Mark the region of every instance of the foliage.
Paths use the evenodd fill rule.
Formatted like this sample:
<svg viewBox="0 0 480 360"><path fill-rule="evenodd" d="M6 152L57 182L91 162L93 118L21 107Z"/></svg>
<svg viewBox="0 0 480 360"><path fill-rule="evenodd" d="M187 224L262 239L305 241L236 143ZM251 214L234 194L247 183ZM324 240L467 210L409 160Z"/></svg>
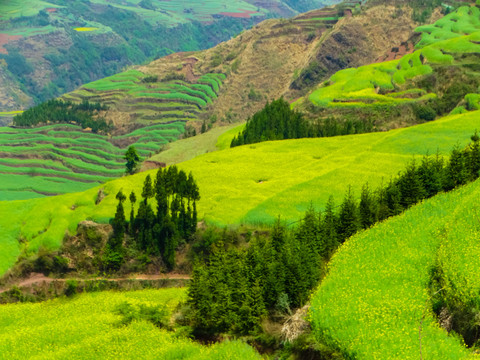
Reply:
<svg viewBox="0 0 480 360"><path fill-rule="evenodd" d="M159 169L153 185L150 175L146 176L141 195L142 199L135 216L134 208L137 198L134 191L130 192L129 199L131 204L130 223L127 224L123 206L123 202L127 199L121 190L117 194L118 205L115 216L111 221L113 229L113 234L106 246L103 262L105 269L116 271L123 262L123 246L125 233L127 229L136 246L147 255L160 255L168 270L172 270L175 266L175 250L180 239L189 240L195 232L197 225L197 214L196 203L200 198L199 189L191 173L187 176L183 170L178 170L176 166L171 166L167 170ZM155 212L149 202L150 198L155 198L157 208Z"/></svg>
<svg viewBox="0 0 480 360"><path fill-rule="evenodd" d="M31 127L39 124L58 123L71 123L80 125L83 129L87 128L91 128L93 133L102 132L108 132L112 128L111 124L107 124L104 118L98 118L98 112L107 109L107 107L98 103L91 103L86 100L79 104L76 104L69 101L65 102L61 100L57 100L53 99L31 108L25 111L21 114L15 116L13 121L15 125L25 127Z"/></svg>
<svg viewBox="0 0 480 360"><path fill-rule="evenodd" d="M125 160L127 161L125 166L126 170L125 172L130 175L134 174L138 169L138 164L141 160L141 159L137 153L135 147L130 145L125 154Z"/></svg>

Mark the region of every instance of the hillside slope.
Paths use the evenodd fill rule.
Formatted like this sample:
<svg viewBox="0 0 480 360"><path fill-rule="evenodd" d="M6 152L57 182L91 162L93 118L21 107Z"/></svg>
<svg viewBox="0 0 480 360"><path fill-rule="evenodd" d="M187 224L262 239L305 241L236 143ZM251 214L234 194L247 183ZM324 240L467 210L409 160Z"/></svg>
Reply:
<svg viewBox="0 0 480 360"><path fill-rule="evenodd" d="M312 298L311 315L316 336L358 359L418 359L420 355L425 359L457 359L476 358L456 336L449 336L447 332L454 326L464 326L458 317L462 304L473 307L479 302L478 223L476 204L480 191L480 183L477 181L458 190L438 196L412 208L401 215L378 225L349 239L337 252L329 265L329 273ZM449 320L445 321L446 317L436 318L442 310ZM471 312L465 319L472 320L476 312ZM442 285L434 287L439 278ZM443 303L437 300L444 295Z"/></svg>
<svg viewBox="0 0 480 360"><path fill-rule="evenodd" d="M373 188L401 170L412 157L435 153L448 154L455 144L466 145L470 136L479 126L478 117L480 113L476 112L451 116L444 119L408 128L387 132L329 138L276 141L238 147L206 154L189 161L179 164L180 168L193 173L200 189L201 199L198 205L199 218L215 224L269 223L279 215L290 221L298 220L311 203L318 208L322 209L331 194L338 202L350 184L358 195L361 186L368 181ZM78 223L86 219L104 222L113 217L116 201L115 196L120 189L140 193L146 175L154 172L146 172L108 182L102 187L106 196L99 204L95 205L100 186L81 193L24 201L0 201L0 273L4 273L14 263L21 252L35 252L41 245L54 250L60 246L66 231L74 234Z"/></svg>
<svg viewBox="0 0 480 360"><path fill-rule="evenodd" d="M0 143L0 170L5 181L0 186L0 193L3 199L22 199L66 193L74 189L81 190L122 174L121 154L130 144L138 147L142 157L146 158L159 152L167 142L174 141L186 130L186 134L200 133L202 126L207 129L218 125L242 120L262 108L267 101L284 95L291 99L304 91L303 86L308 86L303 77L310 67L311 61L321 55L324 69L320 77L327 76L343 67L368 63L395 44L398 39L386 35L394 33L401 39L409 37L416 25L412 19L412 11L407 5L401 16L391 19L396 7L377 5L363 9L359 5L354 9L357 13L355 17L344 16L343 7L315 10L288 20L268 20L224 43L205 51L172 54L146 65L86 84L73 92L63 95L63 100L99 102L110 107L100 115L115 126L110 136L93 135L78 128L66 133L63 128L38 127L35 132L5 129L0 130L11 140ZM76 144L75 153L51 148L61 141ZM91 147L103 143L102 153ZM13 176L18 186L14 186L8 176ZM337 62L336 56L346 60ZM36 145L33 140L38 141L43 145ZM58 181L62 186L53 186Z"/></svg>
<svg viewBox="0 0 480 360"><path fill-rule="evenodd" d="M197 50L210 47L267 18L293 16L301 12L339 2L335 0L312 0L294 1L272 0L267 1L245 0L213 0L184 2L176 0L167 2L158 0L126 1L108 1L104 0L76 1L55 0L49 1L34 0L27 3L16 0L0 3L0 111L23 109L34 102L42 101L72 90L81 84L119 72L127 65L138 63L177 51Z"/></svg>

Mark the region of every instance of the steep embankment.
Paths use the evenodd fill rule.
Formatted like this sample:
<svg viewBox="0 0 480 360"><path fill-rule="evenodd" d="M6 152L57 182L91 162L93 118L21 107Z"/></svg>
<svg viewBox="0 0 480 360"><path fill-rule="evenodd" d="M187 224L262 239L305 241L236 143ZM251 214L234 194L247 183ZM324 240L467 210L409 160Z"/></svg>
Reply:
<svg viewBox="0 0 480 360"><path fill-rule="evenodd" d="M220 224L270 222L279 215L288 220L298 220L311 202L318 208L322 208L331 194L339 201L350 184L358 194L359 187L367 181L373 187L395 175L414 156L423 156L428 152L433 155L438 149L442 155L448 153L456 143L466 144L470 136L479 126L478 117L480 112L472 112L413 127L388 132L330 138L277 141L244 146L206 154L178 165L182 170L192 171L199 186L202 199L198 202L199 219ZM95 205L99 188L94 188L82 193L68 194L56 197L0 203L0 229L1 249L0 274L11 267L22 250L35 251L42 245L52 249L59 247L66 231L74 233L79 222L88 219L105 222L113 216L116 203L115 195L121 188L125 192L133 190L140 195L144 179L151 171L108 182L103 187L106 196L99 204Z"/></svg>
<svg viewBox="0 0 480 360"><path fill-rule="evenodd" d="M448 335L447 331L460 329L467 334L472 331L475 340L475 330L478 326L474 319L478 316L479 289L478 236L479 227L476 203L480 193L480 182L476 182L447 194L443 194L414 207L401 215L378 225L349 239L334 256L329 266L329 272L312 299L311 315L315 335L358 359L460 359L474 357L457 337ZM435 316L442 313L440 320Z"/></svg>

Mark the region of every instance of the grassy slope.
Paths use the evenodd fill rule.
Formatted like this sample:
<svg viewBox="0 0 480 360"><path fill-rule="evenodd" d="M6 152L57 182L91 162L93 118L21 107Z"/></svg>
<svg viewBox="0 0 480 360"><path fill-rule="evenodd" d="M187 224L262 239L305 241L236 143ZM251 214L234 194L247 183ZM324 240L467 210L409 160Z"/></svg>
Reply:
<svg viewBox="0 0 480 360"><path fill-rule="evenodd" d="M464 6L431 25L419 27L417 31L422 33L422 38L417 46L418 50L397 60L341 70L332 76L329 81L322 84L307 97L299 99L296 104L305 104L311 102L316 106L327 107L341 107L390 106L415 101L421 101L436 97L434 93L427 94L425 90L412 88L410 80L433 72L432 65L463 65L462 59L456 61L454 57L460 57L464 54L477 54L480 50L478 42L480 38L480 22L478 18L480 14L480 8ZM378 89L382 90L385 94L379 94ZM425 62L421 62L424 57Z"/></svg>
<svg viewBox="0 0 480 360"><path fill-rule="evenodd" d="M216 151L218 148L218 142L219 138L225 139L231 131L238 131L238 124L233 125L216 127L206 132L206 133L173 142L167 145L165 150L160 153L149 158L149 160L163 162L169 165L173 164L177 164L194 158L205 153Z"/></svg>
<svg viewBox="0 0 480 360"><path fill-rule="evenodd" d="M368 231L359 234L347 241L333 257L328 275L312 299L312 318L317 336L324 336L358 359L419 359L419 332L420 320L426 311L422 334L423 359L462 359L472 355L464 347L460 340L449 336L436 323L430 306L426 309L430 296L427 288L431 269L436 265L437 255L450 282L447 288L449 295L455 295L467 303L470 299L479 302L478 223L475 204L480 194L480 181L453 192L440 195L417 206L397 217L380 224Z"/></svg>
<svg viewBox="0 0 480 360"><path fill-rule="evenodd" d="M125 359L234 359L240 360L261 358L251 347L239 342L229 342L207 347L198 344L186 338L178 337L173 333L158 329L150 323L142 321L135 321L127 326L117 325L121 318L113 313L116 306L125 302L136 306L145 305L149 306L166 305L171 312L179 302L185 298L185 289L163 289L132 292L108 292L84 294L72 299L60 299L34 304L0 305L0 358L11 359L91 359L95 358L110 359L120 358Z"/></svg>
<svg viewBox="0 0 480 360"><path fill-rule="evenodd" d="M388 132L330 138L277 141L244 146L206 154L180 164L180 168L192 171L199 184L202 198L198 205L199 217L220 224L270 222L279 214L289 220L298 220L311 201L317 207L322 208L332 193L339 202L349 184L358 193L362 184L368 180L373 187L397 174L413 156L436 153L437 146L442 154L448 153L455 144L466 145L470 135L479 127L478 118L480 112L470 112L417 126ZM17 241L19 237L25 240L23 245L33 252L42 245L52 248L58 248L66 231L74 232L78 223L88 218L98 221L106 221L113 216L116 203L115 196L119 189L126 191L133 189L139 195L146 175L152 171L108 182L103 186L107 196L99 205L94 205L98 187L81 193L67 194L56 197L0 203L0 273L5 272L15 261L20 251Z"/></svg>

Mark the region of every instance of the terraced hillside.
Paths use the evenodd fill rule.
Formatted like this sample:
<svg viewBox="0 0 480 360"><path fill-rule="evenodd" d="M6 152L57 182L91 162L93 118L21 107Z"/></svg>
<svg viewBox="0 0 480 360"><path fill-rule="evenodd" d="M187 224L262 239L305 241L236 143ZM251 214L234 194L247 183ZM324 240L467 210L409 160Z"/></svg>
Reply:
<svg viewBox="0 0 480 360"><path fill-rule="evenodd" d="M72 299L59 299L48 302L34 304L0 305L0 351L3 357L14 359L38 358L43 359L62 359L69 358L82 359L119 357L123 359L206 359L232 359L245 360L262 358L250 346L237 341L227 342L210 346L203 346L175 332L157 327L165 309L165 315L169 318L179 302L185 298L185 289L179 288L151 290L131 292L108 292L84 294ZM152 321L146 319L130 319L119 312L120 308L129 308L138 314L143 310L148 310L152 314L157 314L157 318L151 317ZM30 335L26 339L23 331L28 331Z"/></svg>
<svg viewBox="0 0 480 360"><path fill-rule="evenodd" d="M401 170L412 157L433 154L438 150L441 154L448 154L455 144L466 145L470 136L479 126L479 111L469 113L450 116L444 119L412 127L387 132L329 138L276 141L243 146L206 154L178 165L188 173L192 171L199 187L201 198L197 206L199 219L218 224L271 223L279 214L288 221L297 221L311 204L321 210L332 193L337 203L341 200L348 186L358 195L362 185L367 181L373 189ZM65 232L75 233L77 224L86 219L92 219L98 222L106 222L113 217L117 201L114 197L120 189L132 189L140 195L145 177L153 172L147 172L118 179L84 192L24 201L0 202L0 273L4 273L14 263L21 252L36 252L41 245L53 250L61 245ZM99 204L95 205L100 187L106 196Z"/></svg>
<svg viewBox="0 0 480 360"><path fill-rule="evenodd" d="M454 12L442 18L432 25L421 26L415 30L422 35L416 46L417 50L412 53L404 55L401 59L368 65L357 68L351 68L340 71L324 82L308 96L297 101L295 105L319 114L355 117L354 113L373 116L375 111L379 114L389 113L390 118L404 118L404 125L416 121L432 120L437 116L451 111L462 112L476 107L475 97L468 92L476 93L480 82L480 74L478 70L478 55L480 48L477 41L480 36L480 8L473 6L462 6ZM384 121L379 120L377 125L381 128L388 128L389 124ZM455 100L451 93L456 93L461 97ZM465 105L461 102L466 94ZM444 104L453 100L454 104ZM393 123L397 126L402 120ZM459 109L453 109L460 104ZM423 105L429 105L426 109Z"/></svg>
<svg viewBox="0 0 480 360"><path fill-rule="evenodd" d="M467 325L464 321L472 320L478 312L476 305L479 301L478 222L476 200L480 194L480 182L476 182L451 193L440 195L417 206L399 216L378 225L349 239L334 256L329 266L328 274L312 299L311 316L316 336L358 359L415 359L421 356L425 359L458 359L477 358L478 354L466 349L464 342L456 336L449 336L447 331L455 330L465 336L474 331L475 324ZM471 347L471 340L467 336L464 341Z"/></svg>
<svg viewBox="0 0 480 360"><path fill-rule="evenodd" d="M226 75L219 73L209 73L199 76L195 76L191 73L175 72L164 74L164 79L156 75L149 78L143 73L137 70L129 70L122 73L84 85L78 90L63 96L64 99L79 102L86 100L93 102L100 102L109 106L110 110L107 114L107 118L113 121L116 126L139 124L148 125L155 123L165 123L175 121L197 121L207 107L212 104L217 97Z"/></svg>
<svg viewBox="0 0 480 360"><path fill-rule="evenodd" d="M5 200L25 199L86 190L105 181L122 176L125 171L125 162L124 157L127 147L133 144L141 157L146 158L159 151L166 144L177 139L184 130L184 123L180 121L164 124L158 124L140 128L124 135L108 137L82 130L80 126L70 125L56 125L44 126L31 129L20 129L8 127L0 127L0 199Z"/></svg>
<svg viewBox="0 0 480 360"><path fill-rule="evenodd" d="M82 84L120 72L125 66L145 62L178 51L188 51L204 49L215 45L267 18L293 16L299 13L339 2L338 0L309 0L295 1L271 0L259 2L255 0L201 0L189 1L133 0L121 1L93 0L73 3L65 0L32 0L27 3L19 0L11 0L0 3L0 111L24 109L36 102L43 101L73 90Z"/></svg>

